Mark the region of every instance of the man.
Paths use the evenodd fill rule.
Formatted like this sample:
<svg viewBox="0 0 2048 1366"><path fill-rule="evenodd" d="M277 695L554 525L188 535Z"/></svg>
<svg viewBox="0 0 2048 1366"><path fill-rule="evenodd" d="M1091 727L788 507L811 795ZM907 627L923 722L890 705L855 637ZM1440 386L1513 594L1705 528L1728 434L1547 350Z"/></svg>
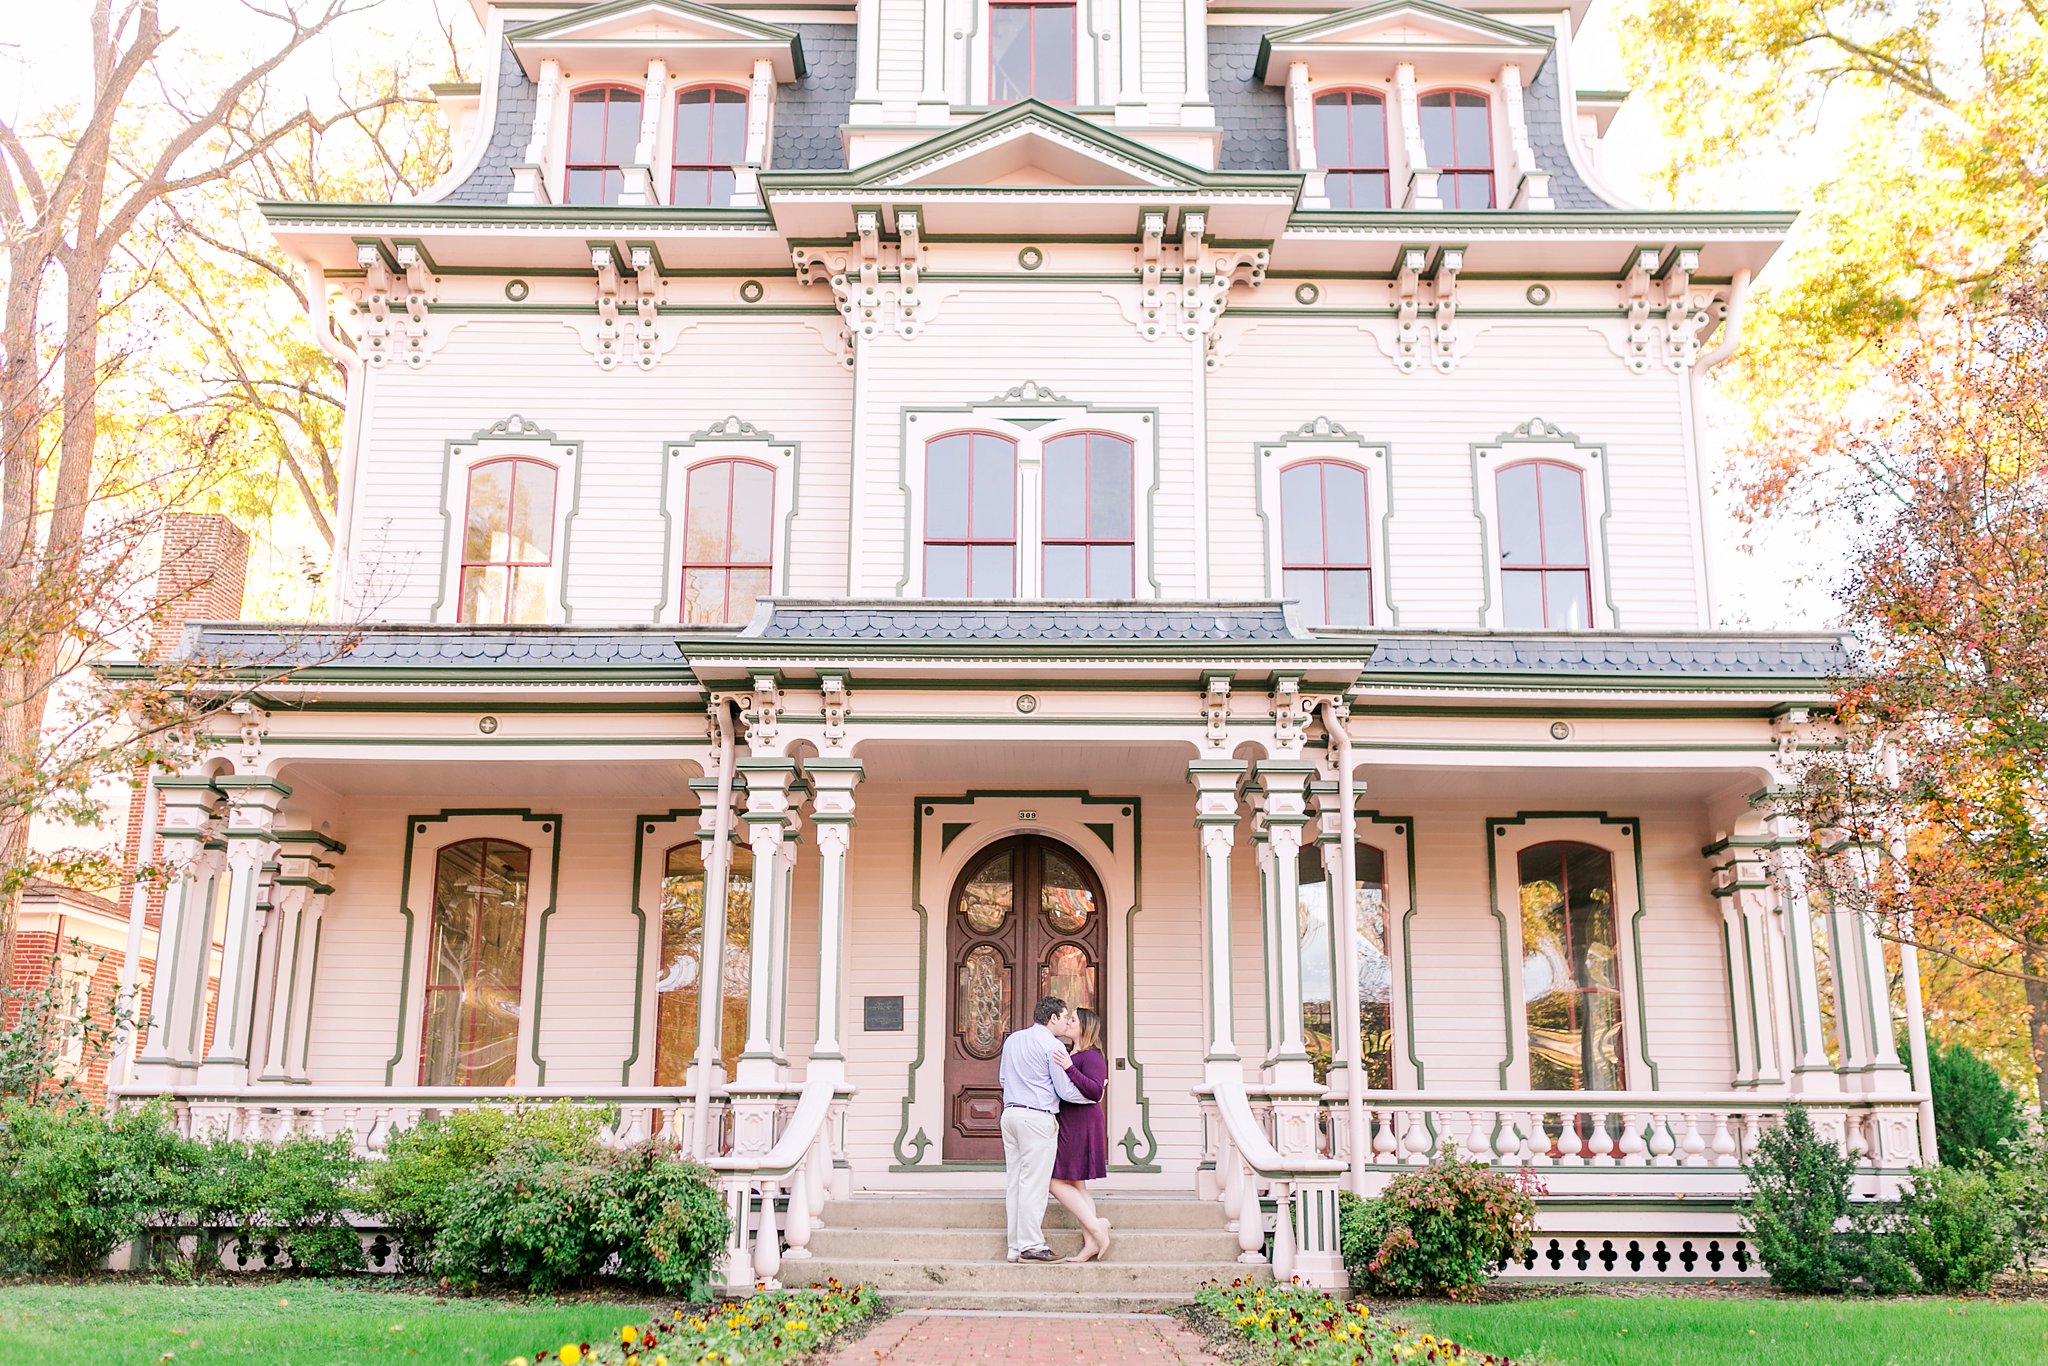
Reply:
<svg viewBox="0 0 2048 1366"><path fill-rule="evenodd" d="M1060 997L1040 999L1033 1011L1034 1025L1010 1034L1003 1045L999 1073L1003 1102L1001 1124L1006 1170L1007 1256L1009 1261L1051 1262L1057 1257L1044 1242L1042 1228L1057 1145L1057 1114L1061 1100L1077 1104L1091 1104L1066 1075L1070 1061L1062 1036L1071 1036L1074 1017Z"/></svg>

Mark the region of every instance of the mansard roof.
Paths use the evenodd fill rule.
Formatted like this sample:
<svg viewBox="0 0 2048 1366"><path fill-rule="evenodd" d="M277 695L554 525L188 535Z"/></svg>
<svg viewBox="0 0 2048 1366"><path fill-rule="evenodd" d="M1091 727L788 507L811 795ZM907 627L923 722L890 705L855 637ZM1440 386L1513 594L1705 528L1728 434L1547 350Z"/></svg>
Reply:
<svg viewBox="0 0 2048 1366"><path fill-rule="evenodd" d="M795 30L747 17L693 0L608 0L588 8L508 28L505 38L529 76L537 75L539 60L552 56L588 60L602 55L643 65L649 58L684 51L725 55L748 62L763 57L774 63L777 82L789 83L806 75L800 36Z"/></svg>
<svg viewBox="0 0 2048 1366"><path fill-rule="evenodd" d="M1555 47L1555 38L1545 31L1520 26L1435 0L1386 0L1266 33L1262 40L1254 76L1271 84L1284 84L1289 62L1307 59L1315 68L1362 58L1386 61L1410 60L1429 67L1424 76L1463 74L1475 58L1497 66L1511 61L1526 64L1525 79L1531 79Z"/></svg>

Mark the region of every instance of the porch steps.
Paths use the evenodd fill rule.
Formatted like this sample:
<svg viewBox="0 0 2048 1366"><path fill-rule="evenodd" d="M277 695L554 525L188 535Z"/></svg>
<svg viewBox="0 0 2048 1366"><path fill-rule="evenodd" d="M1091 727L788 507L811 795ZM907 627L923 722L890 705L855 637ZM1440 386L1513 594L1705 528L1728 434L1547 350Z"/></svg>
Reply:
<svg viewBox="0 0 2048 1366"><path fill-rule="evenodd" d="M874 1194L826 1204L823 1227L812 1232L808 1258L784 1262L780 1277L787 1286L831 1279L873 1285L894 1307L1096 1313L1155 1312L1185 1303L1204 1281L1269 1276L1268 1267L1239 1264L1236 1234L1227 1232L1219 1205L1187 1198L1126 1196L1098 1199L1098 1208L1113 1226L1112 1247L1106 1260L1084 1264L1009 1263L1005 1257L1005 1212L1001 1198ZM1050 1207L1045 1225L1049 1245L1063 1255L1079 1250L1081 1234L1063 1208Z"/></svg>

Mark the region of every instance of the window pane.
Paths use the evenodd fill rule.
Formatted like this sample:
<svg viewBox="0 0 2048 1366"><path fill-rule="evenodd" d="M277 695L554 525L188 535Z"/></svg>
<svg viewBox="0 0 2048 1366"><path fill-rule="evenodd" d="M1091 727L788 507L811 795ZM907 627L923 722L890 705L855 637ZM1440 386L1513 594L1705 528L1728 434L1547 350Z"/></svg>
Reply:
<svg viewBox="0 0 2048 1366"><path fill-rule="evenodd" d="M641 100L637 93L615 91L609 103L606 118L604 161L615 166L634 163L640 123Z"/></svg>
<svg viewBox="0 0 2048 1366"><path fill-rule="evenodd" d="M1536 565L1542 563L1542 545L1537 506L1537 465L1521 464L1502 469L1497 476L1497 492L1501 562L1503 566Z"/></svg>
<svg viewBox="0 0 2048 1366"><path fill-rule="evenodd" d="M1015 448L1007 439L977 434L972 440L973 481L972 490L972 536L976 539L1012 539L1015 534Z"/></svg>
<svg viewBox="0 0 2048 1366"><path fill-rule="evenodd" d="M674 162L679 165L701 165L708 161L711 142L711 90L701 88L682 92L677 101L674 143Z"/></svg>
<svg viewBox="0 0 2048 1366"><path fill-rule="evenodd" d="M1090 549L1090 580L1088 596L1099 599L1129 599L1134 597L1134 551L1131 545L1096 546Z"/></svg>
<svg viewBox="0 0 2048 1366"><path fill-rule="evenodd" d="M702 967L702 947L705 876L700 849L693 843L670 849L663 879L660 954L656 969L657 1023L654 1082L657 1087L682 1086L695 1053Z"/></svg>
<svg viewBox="0 0 2048 1366"><path fill-rule="evenodd" d="M955 545L933 545L926 548L924 594L928 597L964 597L968 595L967 569L968 555L966 547Z"/></svg>
<svg viewBox="0 0 2048 1366"><path fill-rule="evenodd" d="M729 599L725 621L734 624L743 624L751 619L759 599L772 593L772 571L766 568L733 570L730 574Z"/></svg>
<svg viewBox="0 0 2048 1366"><path fill-rule="evenodd" d="M1542 629L1545 624L1543 585L1544 575L1539 571L1503 570L1501 574L1503 626L1508 629Z"/></svg>
<svg viewBox="0 0 2048 1366"><path fill-rule="evenodd" d="M1323 546L1323 509L1320 465L1312 463L1294 466L1281 474L1282 564L1317 565L1324 563Z"/></svg>
<svg viewBox="0 0 2048 1366"><path fill-rule="evenodd" d="M725 951L721 968L721 1018L720 1041L721 1057L727 1076L731 1075L746 1038L754 880L752 852L742 843L732 850L727 893Z"/></svg>
<svg viewBox="0 0 2048 1366"><path fill-rule="evenodd" d="M707 206L725 207L731 205L735 182L734 173L729 169L715 169L708 174L708 187L705 198Z"/></svg>
<svg viewBox="0 0 2048 1366"><path fill-rule="evenodd" d="M1349 465L1327 463L1322 466L1325 504L1324 513L1327 562L1333 565L1366 565L1369 561L1367 529L1366 477L1364 471Z"/></svg>
<svg viewBox="0 0 2048 1366"><path fill-rule="evenodd" d="M570 129L566 160L571 163L592 163L604 160L605 134L606 90L600 88L581 91L574 96L570 116Z"/></svg>
<svg viewBox="0 0 2048 1366"><path fill-rule="evenodd" d="M1419 102L1419 115L1425 154L1429 167L1442 168L1456 165L1454 125L1449 93L1424 95Z"/></svg>
<svg viewBox="0 0 2048 1366"><path fill-rule="evenodd" d="M1325 624L1351 626L1367 626L1371 624L1370 572L1366 570L1332 570L1326 575L1327 613Z"/></svg>
<svg viewBox="0 0 2048 1366"><path fill-rule="evenodd" d="M1088 536L1097 539L1127 539L1133 536L1132 498L1134 447L1122 438L1099 436L1088 437L1089 479Z"/></svg>
<svg viewBox="0 0 2048 1366"><path fill-rule="evenodd" d="M1007 597L1014 594L1014 548L1008 544L998 545L975 545L971 551L971 595L978 598L993 597Z"/></svg>
<svg viewBox="0 0 2048 1366"><path fill-rule="evenodd" d="M1542 509L1543 562L1550 564L1586 564L1586 549L1582 477L1577 471L1555 464L1537 465Z"/></svg>
<svg viewBox="0 0 2048 1366"><path fill-rule="evenodd" d="M506 621L506 569L497 565L466 569L463 574L460 619L465 622L498 623Z"/></svg>
<svg viewBox="0 0 2048 1366"><path fill-rule="evenodd" d="M963 434L936 439L928 444L926 531L928 538L963 539L968 536L968 454L970 438Z"/></svg>
<svg viewBox="0 0 2048 1366"><path fill-rule="evenodd" d="M520 984L530 854L524 847L487 841L480 883L475 979L480 988L506 988L516 993Z"/></svg>
<svg viewBox="0 0 2048 1366"><path fill-rule="evenodd" d="M1346 93L1339 92L1317 96L1314 109L1315 144L1319 159L1326 168L1354 165L1349 142L1351 127Z"/></svg>
<svg viewBox="0 0 2048 1366"><path fill-rule="evenodd" d="M682 620L689 624L722 624L727 620L725 606L728 572L721 569L688 569L684 574Z"/></svg>
<svg viewBox="0 0 2048 1366"><path fill-rule="evenodd" d="M1044 547L1042 596L1053 599L1085 597L1086 548L1080 545L1057 544Z"/></svg>
<svg viewBox="0 0 2048 1366"><path fill-rule="evenodd" d="M1076 9L1072 6L1035 6L1035 61L1033 94L1041 100L1053 103L1073 103L1075 96Z"/></svg>
<svg viewBox="0 0 2048 1366"><path fill-rule="evenodd" d="M1015 102L1031 94L1031 6L997 5L990 9L991 41L991 103Z"/></svg>
<svg viewBox="0 0 2048 1366"><path fill-rule="evenodd" d="M1582 630L1590 627L1590 610L1588 574L1582 570L1544 573L1546 604L1545 623L1550 629L1569 630Z"/></svg>
<svg viewBox="0 0 2048 1366"><path fill-rule="evenodd" d="M474 468L469 477L468 509L463 558L465 562L481 562L504 558L505 537L509 522L509 510L513 471L513 462L494 462Z"/></svg>
<svg viewBox="0 0 2048 1366"><path fill-rule="evenodd" d="M1490 136L1487 102L1481 97L1470 94L1458 94L1454 100L1453 114L1459 166L1484 168L1489 160Z"/></svg>
<svg viewBox="0 0 2048 1366"><path fill-rule="evenodd" d="M1386 1089L1392 1086L1392 979L1389 953L1390 929L1387 911L1383 853L1373 846L1360 844L1355 847L1354 913L1361 1055L1367 1085L1374 1089Z"/></svg>
<svg viewBox="0 0 2048 1366"><path fill-rule="evenodd" d="M1312 843L1300 851L1297 860L1297 894L1294 921L1296 941L1294 948L1299 966L1302 1032L1307 1052L1325 1067L1335 1051L1334 1027L1333 928L1331 924L1329 886L1319 848Z"/></svg>
<svg viewBox="0 0 2048 1366"><path fill-rule="evenodd" d="M719 90L712 107L710 158L713 164L728 166L737 164L744 159L746 134L746 98L739 91Z"/></svg>
<svg viewBox="0 0 2048 1366"><path fill-rule="evenodd" d="M1283 573L1282 591L1284 597L1298 602L1300 620L1309 625L1326 624L1327 610L1324 598L1323 573L1319 570L1288 570Z"/></svg>
<svg viewBox="0 0 2048 1366"><path fill-rule="evenodd" d="M475 900L481 887L483 842L467 841L443 849L437 860L432 944L427 979L429 986L460 986L465 979L473 948Z"/></svg>
<svg viewBox="0 0 2048 1366"><path fill-rule="evenodd" d="M516 567L509 570L509 598L505 620L515 623L533 624L546 622L549 616L547 602L551 576L546 566Z"/></svg>
<svg viewBox="0 0 2048 1366"><path fill-rule="evenodd" d="M573 205L593 205L604 203L604 173L597 170L571 170L568 174L564 201Z"/></svg>
<svg viewBox="0 0 2048 1366"><path fill-rule="evenodd" d="M1081 539L1084 535L1084 500L1086 489L1086 437L1076 435L1057 438L1045 444L1043 463L1044 511L1044 536L1049 539Z"/></svg>
<svg viewBox="0 0 2048 1366"><path fill-rule="evenodd" d="M1492 207L1492 175L1488 172L1463 172L1442 176L1439 185L1439 193L1448 209L1486 209Z"/></svg>
<svg viewBox="0 0 2048 1366"><path fill-rule="evenodd" d="M1353 95L1350 109L1351 165L1384 169L1386 164L1385 112L1383 102L1363 95Z"/></svg>
<svg viewBox="0 0 2048 1366"><path fill-rule="evenodd" d="M510 539L507 557L515 562L544 563L551 561L555 492L555 472L551 467L532 461L520 461L513 464L514 476L510 514Z"/></svg>
<svg viewBox="0 0 2048 1366"><path fill-rule="evenodd" d="M689 564L720 564L728 561L728 522L733 464L721 461L698 466L690 472L686 504L684 560Z"/></svg>
<svg viewBox="0 0 2048 1366"><path fill-rule="evenodd" d="M738 563L767 564L771 561L774 511L774 471L762 465L740 462L732 465L732 509L731 560Z"/></svg>

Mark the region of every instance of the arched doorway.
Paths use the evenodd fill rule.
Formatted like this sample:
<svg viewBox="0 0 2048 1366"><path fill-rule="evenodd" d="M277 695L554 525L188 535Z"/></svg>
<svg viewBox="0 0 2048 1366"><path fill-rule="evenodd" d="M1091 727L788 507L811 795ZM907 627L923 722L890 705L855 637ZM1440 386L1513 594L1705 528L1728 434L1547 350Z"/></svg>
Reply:
<svg viewBox="0 0 2048 1366"><path fill-rule="evenodd" d="M1031 1008L1044 995L1059 995L1071 1005L1102 1010L1105 898L1095 872L1073 848L1045 836L1023 835L1002 840L977 853L956 882L948 905L948 1034L946 1068L948 1107L941 1154L947 1161L1001 1161L999 1055L1006 1034L1031 1023Z"/></svg>

